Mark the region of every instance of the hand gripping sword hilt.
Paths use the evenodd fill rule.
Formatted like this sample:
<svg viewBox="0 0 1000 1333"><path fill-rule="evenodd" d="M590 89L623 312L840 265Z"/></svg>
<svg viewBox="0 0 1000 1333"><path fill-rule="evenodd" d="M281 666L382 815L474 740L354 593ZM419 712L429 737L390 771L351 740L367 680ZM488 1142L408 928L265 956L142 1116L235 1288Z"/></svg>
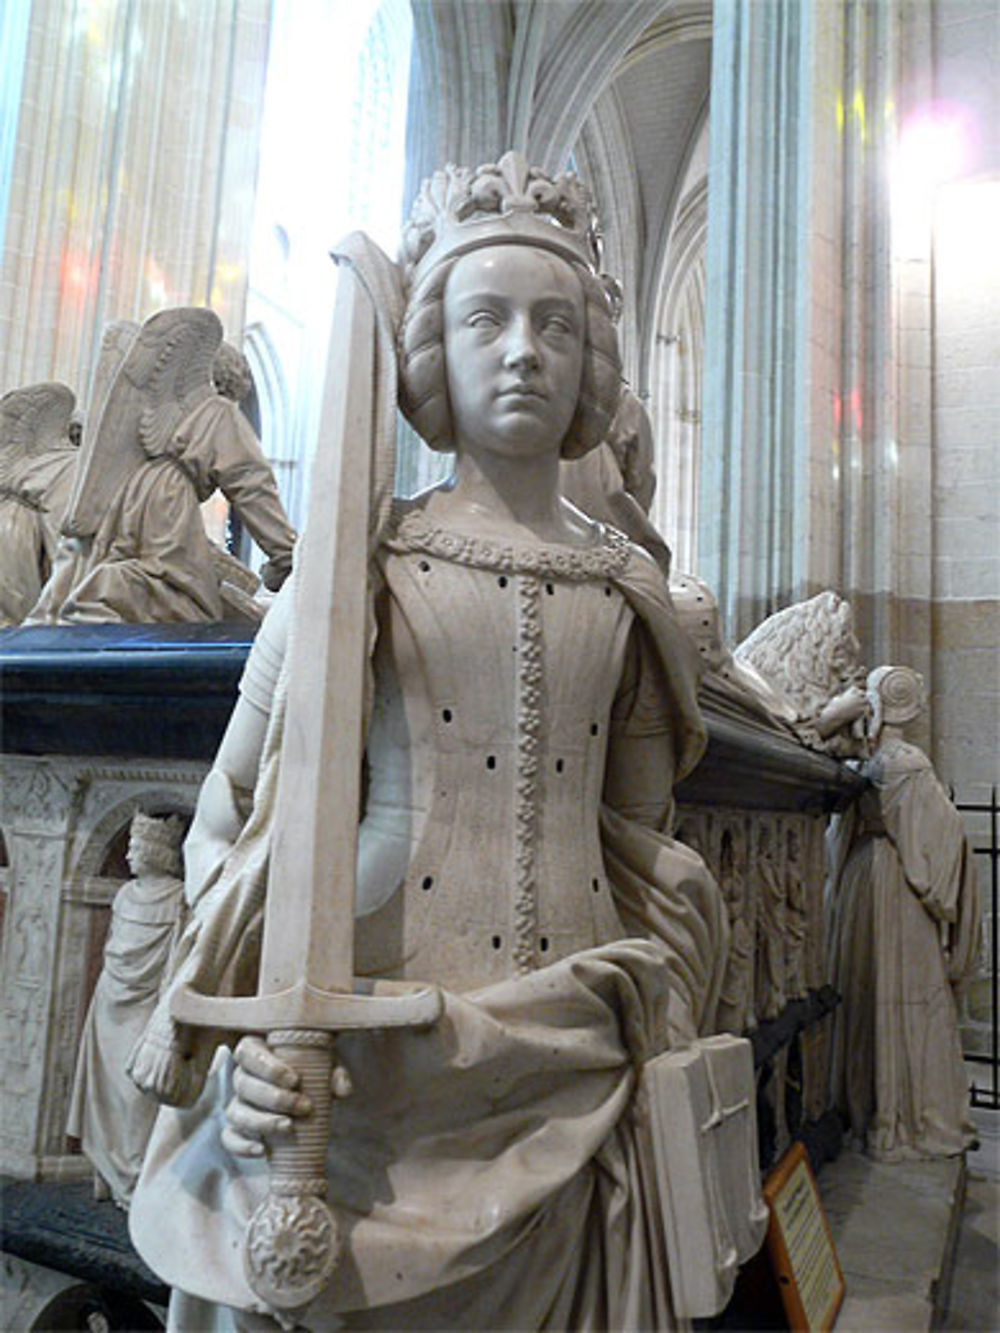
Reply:
<svg viewBox="0 0 1000 1333"><path fill-rule="evenodd" d="M244 1239L244 1270L251 1289L277 1314L300 1309L317 1297L329 1280L339 1257L340 1241L336 1222L325 1201L326 1183L324 1172L331 1115L331 1085L334 1039L330 1031L277 1029L268 1034L268 1043L278 1057L298 1072L300 1089L313 1105L308 1115L293 1120L289 1135L271 1146L269 1155L271 1171L268 1196L252 1214Z"/></svg>
<svg viewBox="0 0 1000 1333"><path fill-rule="evenodd" d="M286 990L249 997L221 997L202 994L183 984L170 997L170 1015L177 1023L221 1029L266 1032L273 1051L299 1074L300 1088L313 1105L309 1116L293 1118L291 1134L270 1147L271 1182L268 1196L251 1216L244 1243L244 1269L249 1285L285 1328L295 1327L294 1312L315 1300L333 1274L340 1251L338 1229L326 1201L325 1164L331 1113L334 1032L431 1027L442 1014L443 999L438 988L406 982L379 982L376 994L330 993L301 981Z"/></svg>

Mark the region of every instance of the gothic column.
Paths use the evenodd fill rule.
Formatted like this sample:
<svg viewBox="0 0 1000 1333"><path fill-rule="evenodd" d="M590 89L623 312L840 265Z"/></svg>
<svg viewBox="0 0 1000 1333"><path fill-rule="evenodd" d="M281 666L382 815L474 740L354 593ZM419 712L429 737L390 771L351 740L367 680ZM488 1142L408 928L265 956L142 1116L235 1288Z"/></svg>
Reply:
<svg viewBox="0 0 1000 1333"><path fill-rule="evenodd" d="M716 590L731 638L739 640L770 611L806 593L817 574L810 567L810 549L826 550L821 471L832 472L839 281L835 211L839 154L836 141L837 74L841 66L840 6L803 6L796 0L716 0L714 10L706 296L706 341L699 533L699 572Z"/></svg>

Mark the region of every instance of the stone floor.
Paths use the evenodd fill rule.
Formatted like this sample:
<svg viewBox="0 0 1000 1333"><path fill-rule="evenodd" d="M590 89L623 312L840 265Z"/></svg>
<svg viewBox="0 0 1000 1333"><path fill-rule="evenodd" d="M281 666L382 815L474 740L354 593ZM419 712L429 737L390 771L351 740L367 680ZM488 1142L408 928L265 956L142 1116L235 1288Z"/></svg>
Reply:
<svg viewBox="0 0 1000 1333"><path fill-rule="evenodd" d="M973 1115L980 1133L980 1149L969 1156L965 1207L960 1223L955 1266L948 1309L942 1328L957 1333L968 1333L972 1330L995 1330L1000 1327L1000 1112L978 1112Z"/></svg>
<svg viewBox="0 0 1000 1333"><path fill-rule="evenodd" d="M818 1182L847 1286L847 1293L836 1324L837 1333L913 1333L934 1328L992 1333L1000 1327L1000 1249L1000 1115L981 1112L981 1150L969 1156L965 1174L959 1161L889 1164L848 1151L822 1171Z"/></svg>

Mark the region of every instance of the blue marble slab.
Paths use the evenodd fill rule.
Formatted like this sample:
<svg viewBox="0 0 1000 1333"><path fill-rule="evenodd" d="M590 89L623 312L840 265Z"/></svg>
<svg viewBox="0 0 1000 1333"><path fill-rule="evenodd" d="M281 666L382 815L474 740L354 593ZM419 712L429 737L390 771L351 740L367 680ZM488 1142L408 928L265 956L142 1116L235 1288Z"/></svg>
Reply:
<svg viewBox="0 0 1000 1333"><path fill-rule="evenodd" d="M235 701L238 682L257 627L241 623L198 624L42 626L0 630L0 751L25 755L148 757L208 760L214 755Z"/></svg>

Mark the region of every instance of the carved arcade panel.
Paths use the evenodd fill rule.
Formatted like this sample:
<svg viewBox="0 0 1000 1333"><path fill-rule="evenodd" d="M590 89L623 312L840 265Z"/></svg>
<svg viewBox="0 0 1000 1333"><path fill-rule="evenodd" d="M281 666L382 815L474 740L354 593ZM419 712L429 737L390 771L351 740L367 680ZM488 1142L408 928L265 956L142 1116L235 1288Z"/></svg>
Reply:
<svg viewBox="0 0 1000 1333"><path fill-rule="evenodd" d="M115 764L6 756L0 827L4 851L0 866L0 884L5 900L0 1018L6 1061L5 1113L0 1128L0 1169L21 1178L74 1176L89 1171L83 1159L69 1150L64 1130L80 1033L101 963L111 900L128 873L123 857L128 825L135 810L190 813L205 770L193 764L124 762Z"/></svg>

